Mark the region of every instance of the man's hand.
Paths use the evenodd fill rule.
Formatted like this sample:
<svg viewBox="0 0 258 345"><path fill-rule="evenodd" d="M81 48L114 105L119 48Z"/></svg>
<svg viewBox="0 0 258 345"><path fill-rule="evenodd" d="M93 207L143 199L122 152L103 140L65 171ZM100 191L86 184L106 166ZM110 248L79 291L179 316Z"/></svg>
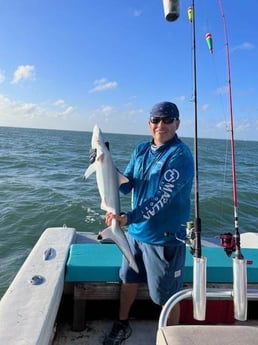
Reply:
<svg viewBox="0 0 258 345"><path fill-rule="evenodd" d="M93 164L95 162L97 153L97 149L92 149L92 147L89 151L89 160L90 164ZM105 142L105 144L108 150L109 150L109 142Z"/></svg>
<svg viewBox="0 0 258 345"><path fill-rule="evenodd" d="M119 223L120 227L122 227L126 225L127 223L127 216L126 214L116 215L111 212L109 212L106 214L106 218L105 221L107 225L107 226L111 226L112 222L113 219L117 220Z"/></svg>
<svg viewBox="0 0 258 345"><path fill-rule="evenodd" d="M89 154L89 160L90 164L93 164L95 161L97 153L97 149L90 149Z"/></svg>

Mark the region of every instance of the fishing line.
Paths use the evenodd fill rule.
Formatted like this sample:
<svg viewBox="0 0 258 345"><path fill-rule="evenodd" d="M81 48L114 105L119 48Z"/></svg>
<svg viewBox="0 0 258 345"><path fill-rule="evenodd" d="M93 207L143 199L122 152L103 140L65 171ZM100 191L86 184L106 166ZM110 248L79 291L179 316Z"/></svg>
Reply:
<svg viewBox="0 0 258 345"><path fill-rule="evenodd" d="M225 201L227 193L226 186L227 185L226 181L228 174L229 170L230 148L230 137L228 127L228 122L225 109L225 102L223 103L224 98L222 94L223 93L217 90L220 90L219 85L221 85L219 82L219 75L215 57L216 53L216 49L212 55L211 53L208 60L211 62L210 68L215 79L215 83L216 91L214 91L218 97L218 109L222 109L221 114L224 119L222 123L224 127L224 131L227 136L225 140L224 160L222 160L223 156L221 156L221 169L218 169L218 171L221 175L222 181L219 185L219 191L218 195L217 206L218 211L216 217L219 224L218 226L221 227L221 225L225 223L225 217L227 209L225 211ZM207 29L207 32L213 32L213 30Z"/></svg>
<svg viewBox="0 0 258 345"><path fill-rule="evenodd" d="M213 49L213 42L212 44L212 51L210 51L210 56L207 60L208 63L210 63L210 66L206 66L206 69L212 70L212 75L214 76L216 93L218 97L224 120L221 124L224 124L224 129L227 134L225 149L224 163L221 172L223 176L223 183L220 184L220 196L218 199L218 209L221 211L217 213L217 218L223 225L223 218L225 215L224 209L225 203L225 198L227 194L226 187L225 189L226 183L226 178L228 174L228 166L230 155L229 151L230 143L230 134L229 136L230 131L228 127L229 122L225 111L226 107L224 100L225 100L224 93L225 95L224 88L219 86L223 84L219 82L219 75L215 57L222 52L221 51L220 48L219 51ZM213 27L210 23L208 16L206 14L206 23L205 28L202 33L203 36L208 33L210 33L211 38L213 34ZM209 9L205 0L202 4L204 13L209 14ZM224 80L223 83L224 85L224 81L228 82ZM214 41L217 42L217 40Z"/></svg>

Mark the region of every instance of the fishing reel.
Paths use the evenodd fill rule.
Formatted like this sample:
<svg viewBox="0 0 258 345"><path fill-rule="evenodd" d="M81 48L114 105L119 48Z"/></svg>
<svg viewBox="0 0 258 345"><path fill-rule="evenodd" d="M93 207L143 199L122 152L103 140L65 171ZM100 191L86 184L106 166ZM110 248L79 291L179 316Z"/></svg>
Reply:
<svg viewBox="0 0 258 345"><path fill-rule="evenodd" d="M193 221L189 221L188 223L187 221L186 234L186 238L185 242L187 246L188 244L191 254L193 255L194 252L196 247L196 236L194 227L194 223Z"/></svg>
<svg viewBox="0 0 258 345"><path fill-rule="evenodd" d="M177 240L182 242L187 246L189 247L191 254L193 254L195 250L196 246L196 236L194 226L194 222L192 221L188 221L186 227L186 234L184 239L177 237L176 233L175 236ZM169 233L165 233L165 236L169 236Z"/></svg>
<svg viewBox="0 0 258 345"><path fill-rule="evenodd" d="M220 234L220 243L221 245L224 249L228 257L229 255L229 258L236 249L236 245L235 238L232 233L223 233L225 234Z"/></svg>

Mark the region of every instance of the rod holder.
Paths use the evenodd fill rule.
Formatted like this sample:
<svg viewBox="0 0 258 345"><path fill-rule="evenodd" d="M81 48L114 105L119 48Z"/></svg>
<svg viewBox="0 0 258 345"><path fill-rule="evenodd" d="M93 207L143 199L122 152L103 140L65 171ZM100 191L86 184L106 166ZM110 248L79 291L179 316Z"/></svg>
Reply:
<svg viewBox="0 0 258 345"><path fill-rule="evenodd" d="M180 14L179 1L180 0L163 0L163 4L165 17L167 21L173 21L177 20Z"/></svg>
<svg viewBox="0 0 258 345"><path fill-rule="evenodd" d="M201 321L205 320L206 314L206 269L207 261L206 257L200 257L202 258L194 257L193 258L193 315L194 319Z"/></svg>
<svg viewBox="0 0 258 345"><path fill-rule="evenodd" d="M234 312L234 316L236 320L242 321L246 321L247 319L247 275L246 260L244 259L233 258L233 290Z"/></svg>

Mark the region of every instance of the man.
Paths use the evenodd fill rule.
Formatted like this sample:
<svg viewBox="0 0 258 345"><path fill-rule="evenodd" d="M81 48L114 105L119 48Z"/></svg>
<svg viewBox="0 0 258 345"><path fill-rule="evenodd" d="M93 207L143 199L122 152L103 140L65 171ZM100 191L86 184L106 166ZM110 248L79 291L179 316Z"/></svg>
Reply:
<svg viewBox="0 0 258 345"><path fill-rule="evenodd" d="M128 321L130 309L135 299L139 283L147 282L151 299L158 305L163 306L170 297L183 287L183 270L185 262L185 246L184 242L186 230L186 224L190 216L190 197L194 172L192 155L189 148L178 137L176 132L180 124L178 107L172 102L161 102L153 106L150 114L149 125L150 131L153 138L151 142L145 142L138 145L134 151L124 174L129 179L128 183L121 185L120 192L127 193L133 191L132 202L132 210L124 214L118 215L107 213L106 218L107 225L111 224L112 218L117 219L122 227L128 225L128 240L139 269L139 273L134 272L129 266L127 261L124 257L120 273L120 277L122 281L120 300L119 320L114 323L110 333L104 340L103 345L119 345L130 336L132 331ZM179 304L171 311L168 323L175 324L179 323L180 309Z"/></svg>

